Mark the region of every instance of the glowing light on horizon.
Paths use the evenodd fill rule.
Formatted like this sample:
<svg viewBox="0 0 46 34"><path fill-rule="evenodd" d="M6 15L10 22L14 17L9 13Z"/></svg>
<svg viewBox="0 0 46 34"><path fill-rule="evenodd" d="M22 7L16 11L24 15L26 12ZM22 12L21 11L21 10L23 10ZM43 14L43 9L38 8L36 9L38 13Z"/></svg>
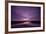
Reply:
<svg viewBox="0 0 46 34"><path fill-rule="evenodd" d="M25 18L22 20L31 20L29 18Z"/></svg>

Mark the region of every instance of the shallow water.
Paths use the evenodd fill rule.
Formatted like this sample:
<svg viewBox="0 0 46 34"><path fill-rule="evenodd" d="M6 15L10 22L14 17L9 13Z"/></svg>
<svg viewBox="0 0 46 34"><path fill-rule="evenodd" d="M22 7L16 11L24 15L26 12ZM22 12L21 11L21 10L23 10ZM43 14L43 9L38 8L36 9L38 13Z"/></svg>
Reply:
<svg viewBox="0 0 46 34"><path fill-rule="evenodd" d="M20 28L31 27L40 27L40 21L27 21L29 22L25 21L12 21L11 24L11 28Z"/></svg>

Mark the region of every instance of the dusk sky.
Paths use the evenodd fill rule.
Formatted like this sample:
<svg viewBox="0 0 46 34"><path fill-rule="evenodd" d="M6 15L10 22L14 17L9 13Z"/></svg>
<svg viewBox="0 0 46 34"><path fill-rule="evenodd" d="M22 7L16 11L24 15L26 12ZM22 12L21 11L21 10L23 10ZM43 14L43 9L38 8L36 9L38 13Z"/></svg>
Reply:
<svg viewBox="0 0 46 34"><path fill-rule="evenodd" d="M38 20L39 22L40 18L40 7L33 7L29 6L31 7L27 6L11 6L11 20L14 21L26 18L28 18L32 21L33 20L34 21Z"/></svg>

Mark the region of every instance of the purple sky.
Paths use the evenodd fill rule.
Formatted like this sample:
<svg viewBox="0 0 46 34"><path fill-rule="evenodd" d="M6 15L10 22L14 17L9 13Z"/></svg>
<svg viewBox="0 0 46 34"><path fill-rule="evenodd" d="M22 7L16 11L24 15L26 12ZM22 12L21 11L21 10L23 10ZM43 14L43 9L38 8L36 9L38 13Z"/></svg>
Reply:
<svg viewBox="0 0 46 34"><path fill-rule="evenodd" d="M29 19L34 21L39 20L40 20L40 7L35 7L23 6L11 6L11 20L14 21L19 20L23 18L29 18Z"/></svg>

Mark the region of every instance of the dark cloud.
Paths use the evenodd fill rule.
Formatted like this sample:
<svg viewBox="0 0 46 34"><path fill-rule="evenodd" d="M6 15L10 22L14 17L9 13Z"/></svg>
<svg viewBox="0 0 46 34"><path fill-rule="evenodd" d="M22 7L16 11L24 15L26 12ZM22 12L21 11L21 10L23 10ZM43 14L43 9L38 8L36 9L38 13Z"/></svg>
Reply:
<svg viewBox="0 0 46 34"><path fill-rule="evenodd" d="M22 6L11 6L11 19L12 21L19 20L23 18L28 18L32 20L40 20L40 7L34 7Z"/></svg>

